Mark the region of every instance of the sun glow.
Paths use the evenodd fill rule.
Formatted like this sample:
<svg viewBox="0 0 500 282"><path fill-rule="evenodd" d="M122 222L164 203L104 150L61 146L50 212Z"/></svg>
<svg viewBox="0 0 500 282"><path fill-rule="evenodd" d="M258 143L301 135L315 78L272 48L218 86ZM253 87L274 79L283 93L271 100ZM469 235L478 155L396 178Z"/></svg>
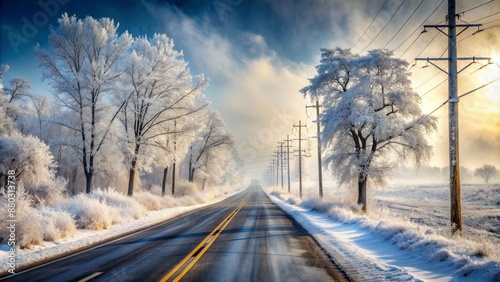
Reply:
<svg viewBox="0 0 500 282"><path fill-rule="evenodd" d="M500 66L500 55L492 55L491 58L492 59L492 63L496 64L499 68Z"/></svg>
<svg viewBox="0 0 500 282"><path fill-rule="evenodd" d="M500 55L491 55L492 60L490 65L481 77L480 80L482 84L490 82L496 80L495 82L489 85L482 90L486 98L497 104L500 102L500 80L498 80L500 77Z"/></svg>

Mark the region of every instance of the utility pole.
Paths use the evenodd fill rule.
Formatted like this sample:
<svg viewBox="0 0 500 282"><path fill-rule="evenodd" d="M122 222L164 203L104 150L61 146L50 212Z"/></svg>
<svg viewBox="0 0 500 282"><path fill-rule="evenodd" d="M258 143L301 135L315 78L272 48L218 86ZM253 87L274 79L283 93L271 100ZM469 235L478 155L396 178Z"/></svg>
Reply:
<svg viewBox="0 0 500 282"><path fill-rule="evenodd" d="M275 162L274 157L273 157L271 165L271 179L270 183L271 183L273 187L274 185L274 170Z"/></svg>
<svg viewBox="0 0 500 282"><path fill-rule="evenodd" d="M162 197L165 196L166 189L166 185L168 173L168 165L166 165L164 169L164 171L162 183L162 191L161 193ZM167 149L169 145L169 137L167 137L166 145Z"/></svg>
<svg viewBox="0 0 500 282"><path fill-rule="evenodd" d="M176 160L175 156L176 152L176 123L177 123L175 119L174 121L174 161L172 167L172 184L171 188L172 196L176 195L175 194L175 183L176 165Z"/></svg>
<svg viewBox="0 0 500 282"><path fill-rule="evenodd" d="M281 184L282 190L284 187L284 179L283 172L284 168L283 155L283 147L284 141L280 141L278 142L279 146L278 147L280 148L281 164Z"/></svg>
<svg viewBox="0 0 500 282"><path fill-rule="evenodd" d="M276 155L276 187L279 186L279 151L277 150L275 151Z"/></svg>
<svg viewBox="0 0 500 282"><path fill-rule="evenodd" d="M288 193L290 193L290 153L290 146L289 142L292 141L289 139L289 135L287 135L287 140L286 138L287 146L287 166L288 184Z"/></svg>
<svg viewBox="0 0 500 282"><path fill-rule="evenodd" d="M317 135L317 145L318 163L319 193L320 198L323 198L323 191L322 170L321 149L321 140L320 136L321 132L319 117L319 110L320 106L318 101L317 99L315 105L310 106L306 106L306 110L312 107L316 109L316 113Z"/></svg>
<svg viewBox="0 0 500 282"><path fill-rule="evenodd" d="M491 58L485 57L477 57L457 58L457 36L470 27L477 27L478 29L474 34L481 31L482 24L456 24L456 18L461 16L456 13L456 0L448 0L448 14L447 16L448 24L444 25L424 25L424 32L426 32L426 28L434 28L448 37L448 58L416 58L417 61L425 61L431 64L440 70L448 74L449 98L448 102L449 110L449 144L450 166L450 195L451 217L451 228L452 234L462 234L461 191L459 153L459 141L458 96L458 74L465 69L477 61L482 60L487 60L491 63ZM431 61L448 61L448 71L443 69ZM458 60L472 61L458 72L457 65ZM457 35L457 27L463 28ZM442 30L447 28L447 33Z"/></svg>
<svg viewBox="0 0 500 282"><path fill-rule="evenodd" d="M301 142L307 139L302 139L301 131L302 127L306 127L306 124L302 125L300 119L299 121L299 125L295 125L294 123L293 127L298 127L299 133L299 138L297 139L299 142L299 149L298 147L299 155L299 194L302 199L302 167L301 163L302 161L302 157Z"/></svg>

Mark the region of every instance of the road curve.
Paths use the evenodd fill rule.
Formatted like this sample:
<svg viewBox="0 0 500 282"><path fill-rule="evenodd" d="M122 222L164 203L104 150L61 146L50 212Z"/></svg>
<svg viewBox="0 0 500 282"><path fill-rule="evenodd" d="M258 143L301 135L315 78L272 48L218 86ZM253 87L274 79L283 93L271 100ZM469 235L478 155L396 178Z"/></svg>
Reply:
<svg viewBox="0 0 500 282"><path fill-rule="evenodd" d="M268 281L342 281L346 280L330 260L305 231L292 220L277 206L271 202L260 186L252 186L244 191L222 201L167 221L154 227L50 263L29 269L6 279L6 281L170 281Z"/></svg>

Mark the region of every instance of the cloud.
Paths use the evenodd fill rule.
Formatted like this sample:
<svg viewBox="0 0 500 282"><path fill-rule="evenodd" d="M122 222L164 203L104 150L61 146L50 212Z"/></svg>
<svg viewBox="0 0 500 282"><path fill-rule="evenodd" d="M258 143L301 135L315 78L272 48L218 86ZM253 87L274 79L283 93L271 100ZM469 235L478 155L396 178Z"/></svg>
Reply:
<svg viewBox="0 0 500 282"><path fill-rule="evenodd" d="M315 76L314 66L319 62L319 47L351 46L361 35L375 15L372 7L361 1L318 1L304 2L270 1L265 3L273 19L258 23L249 23L244 30L241 23L225 21L222 27L206 14L200 13L195 17L186 15L173 6L156 6L144 2L150 14L163 23L166 32L185 52L186 58L196 70L207 74L212 81L207 93L215 108L220 111L230 129L236 134L238 141L248 147L255 140L259 141L256 156L269 155L278 140L282 139L290 132L293 121L306 120L304 108L306 102L297 91L308 84L307 78ZM461 165L472 167L480 166L482 161L499 165L497 155L500 150L499 99L493 99L482 91L461 100ZM481 42L481 46L500 46L499 28L488 30L459 44L460 56L483 56L500 51L495 49L478 47L476 43ZM435 155L431 161L431 165L448 166L448 115L446 106L434 114L439 117L439 131L429 137L435 146ZM426 2L389 46L395 47L410 35L438 4ZM423 97L423 113L430 112L447 99L447 82ZM406 18L399 15L371 47L382 47L398 30ZM483 72L468 75L467 71L460 75L460 93L480 85ZM405 59L411 59L427 46L433 35L427 34L419 37L405 55ZM414 85L418 85L429 79L438 70L422 69L418 66L412 69ZM274 128L273 138L259 138L267 134L279 112L284 112L289 117L284 130ZM437 38L420 56L439 56L446 47L446 40ZM447 75L440 75L417 90L422 94L428 91L444 79ZM426 24L437 23L442 19L443 5ZM417 5L413 3L402 5L403 15L409 15ZM471 11L467 16L470 21L482 15ZM379 32L375 29L365 35L369 40ZM397 56L401 55L408 45L396 51ZM233 13L244 13L238 7ZM386 23L381 21L378 25L380 29ZM466 32L461 37L469 36L471 32ZM239 17L230 17L236 22Z"/></svg>
<svg viewBox="0 0 500 282"><path fill-rule="evenodd" d="M207 94L213 105L223 116L229 129L235 134L240 144L240 149L246 152L251 164L260 168L259 160L264 161L263 166L268 165L265 156L270 156L278 141L283 140L292 130L293 123L305 118L305 103L298 91L308 83L307 78L314 76L314 67L293 62L289 60L283 60L270 48L262 35L249 32L242 32L238 37L237 43L231 38L223 36L210 22L207 17L196 19L187 16L181 12L170 7L164 9L146 4L152 15L161 14L167 34L173 38L177 45L183 46L185 55L196 68L203 71L212 81L211 85L207 90Z"/></svg>

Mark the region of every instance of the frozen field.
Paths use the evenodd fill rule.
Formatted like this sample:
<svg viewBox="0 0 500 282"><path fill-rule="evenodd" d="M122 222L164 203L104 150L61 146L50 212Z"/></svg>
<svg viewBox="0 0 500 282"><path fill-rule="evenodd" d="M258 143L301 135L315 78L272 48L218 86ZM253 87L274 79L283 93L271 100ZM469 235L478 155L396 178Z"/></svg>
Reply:
<svg viewBox="0 0 500 282"><path fill-rule="evenodd" d="M440 235L449 236L450 224L450 196L449 185L444 183L422 184L407 184L402 180L392 182L387 188L369 189L369 213L371 217L400 219L421 225L430 227ZM462 210L464 233L464 237L471 240L481 242L486 241L495 245L500 245L500 184L462 184ZM345 187L338 187L334 182L325 182L324 187L324 199L335 203L348 201L355 202L356 192ZM315 182L305 182L303 186L304 199L317 197L318 189ZM291 195L298 196L298 183L291 183ZM497 257L500 258L500 251L495 251Z"/></svg>
<svg viewBox="0 0 500 282"><path fill-rule="evenodd" d="M413 222L434 228L440 234L445 235L449 234L450 214L449 186L445 184L415 185L406 185L399 183L392 185L388 188L373 191L376 206L374 210L388 216L405 218ZM463 233L465 238L476 241L482 242L486 240L497 246L500 246L500 184L493 184L489 185L481 184L462 184L462 199ZM497 247L496 256L500 256Z"/></svg>

